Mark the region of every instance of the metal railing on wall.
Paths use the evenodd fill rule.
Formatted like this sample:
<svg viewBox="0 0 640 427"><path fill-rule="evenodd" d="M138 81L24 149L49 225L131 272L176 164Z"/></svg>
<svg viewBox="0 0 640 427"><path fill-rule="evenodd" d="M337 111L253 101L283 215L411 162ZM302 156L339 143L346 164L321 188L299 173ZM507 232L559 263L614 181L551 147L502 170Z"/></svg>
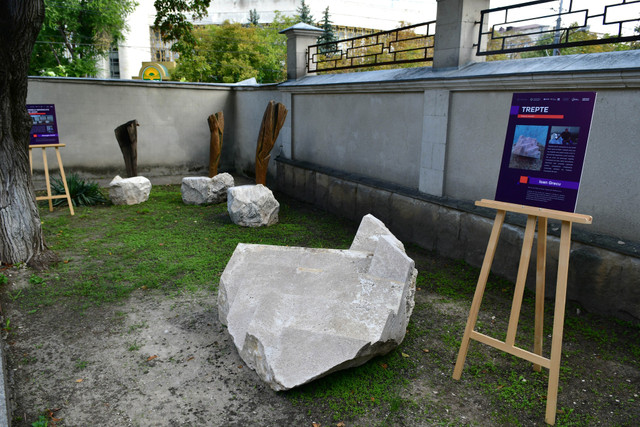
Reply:
<svg viewBox="0 0 640 427"><path fill-rule="evenodd" d="M435 21L431 21L383 32L326 43L311 45L307 51L307 68L309 72L341 70L402 64L433 61L433 55L435 28Z"/></svg>
<svg viewBox="0 0 640 427"><path fill-rule="evenodd" d="M640 0L614 0L609 4L596 3L583 0L537 0L531 2L485 10L481 12L480 28L478 40L477 55L490 55L549 49L553 49L614 43L630 42L640 40Z"/></svg>

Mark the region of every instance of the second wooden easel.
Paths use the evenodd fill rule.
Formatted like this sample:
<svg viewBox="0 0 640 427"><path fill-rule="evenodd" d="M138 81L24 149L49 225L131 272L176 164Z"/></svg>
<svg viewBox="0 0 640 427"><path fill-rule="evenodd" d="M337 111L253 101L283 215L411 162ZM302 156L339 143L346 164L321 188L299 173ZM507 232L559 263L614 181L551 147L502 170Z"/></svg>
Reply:
<svg viewBox="0 0 640 427"><path fill-rule="evenodd" d="M560 362L561 356L571 238L572 223L591 224L592 220L591 216L488 200L481 200L475 205L496 209L497 212L478 281L453 374L453 379L460 379L471 339L475 340L533 363L534 370L540 371L542 366L549 369L549 375L545 421L551 425L555 424ZM527 215L527 220L518 272L505 342L475 331L475 327L482 299L494 257L501 229L508 211ZM562 224L560 242L552 338L550 359L542 356L546 257L547 219L559 220ZM527 274L537 221L538 225L534 343L533 352L517 347L515 341Z"/></svg>
<svg viewBox="0 0 640 427"><path fill-rule="evenodd" d="M62 163L62 160L59 151L59 147L64 147L66 144L43 144L41 145L29 145L29 160L31 172L33 174L32 148L42 148L44 170L47 194L46 196L40 196L36 197L36 201L43 200L48 200L49 206L49 210L53 212L53 206L52 199L66 199L68 203L70 214L74 216L74 211ZM52 195L51 190L46 148L55 148L61 179L64 187L65 193L64 195Z"/></svg>

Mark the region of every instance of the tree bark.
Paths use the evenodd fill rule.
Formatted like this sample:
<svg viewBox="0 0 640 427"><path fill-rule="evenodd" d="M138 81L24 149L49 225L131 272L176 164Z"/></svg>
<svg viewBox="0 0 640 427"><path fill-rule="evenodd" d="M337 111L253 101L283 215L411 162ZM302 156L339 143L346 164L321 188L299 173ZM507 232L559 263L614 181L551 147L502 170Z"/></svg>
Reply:
<svg viewBox="0 0 640 427"><path fill-rule="evenodd" d="M119 126L114 130L116 138L121 150L125 162L125 166L128 177L133 177L137 176L137 126L139 126L138 122L134 119Z"/></svg>
<svg viewBox="0 0 640 427"><path fill-rule="evenodd" d="M280 130L284 124L287 114L287 109L283 104L272 100L268 104L263 117L257 143L255 169L256 167L256 184L261 184L266 185L266 178L268 163L270 159L270 153L278 136Z"/></svg>
<svg viewBox="0 0 640 427"><path fill-rule="evenodd" d="M217 112L215 115L213 114L208 117L208 122L211 134L210 143L209 177L217 176L223 140L224 124L224 119L223 112Z"/></svg>
<svg viewBox="0 0 640 427"><path fill-rule="evenodd" d="M28 148L32 123L26 109L27 80L30 57L44 18L44 0L0 0L0 249L0 262L7 264L26 262L35 267L43 267L56 258L46 247L43 239L40 219L35 197L28 158Z"/></svg>

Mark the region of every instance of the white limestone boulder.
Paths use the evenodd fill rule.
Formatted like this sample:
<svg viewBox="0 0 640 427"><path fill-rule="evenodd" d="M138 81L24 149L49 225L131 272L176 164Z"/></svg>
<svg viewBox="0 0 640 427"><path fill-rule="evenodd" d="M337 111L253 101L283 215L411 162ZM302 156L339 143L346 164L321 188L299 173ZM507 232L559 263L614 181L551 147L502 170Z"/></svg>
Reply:
<svg viewBox="0 0 640 427"><path fill-rule="evenodd" d="M148 200L152 186L150 181L146 178L142 176L138 176L124 179L117 175L109 184L109 196L112 203L116 205L132 205L142 203Z"/></svg>
<svg viewBox="0 0 640 427"><path fill-rule="evenodd" d="M256 227L272 225L278 223L279 204L269 189L260 183L256 185L250 185L236 186L228 189L227 194L227 205L229 214L231 219L235 224L248 227Z"/></svg>
<svg viewBox="0 0 640 427"><path fill-rule="evenodd" d="M219 319L227 328L242 359L274 390L288 390L336 371L360 365L378 355L386 354L402 342L414 305L415 284L417 273L413 262L397 244L397 239L389 233L376 235L370 234L366 239L377 242L372 250L342 250L239 244L221 276L218 294ZM368 214L365 222L377 224L378 220ZM356 239L363 238L359 231Z"/></svg>
<svg viewBox="0 0 640 427"><path fill-rule="evenodd" d="M205 176L197 177L186 177L182 179L181 191L182 199L185 204L196 205L216 204L226 201L228 189L234 186L234 179L229 173L222 173L210 178Z"/></svg>

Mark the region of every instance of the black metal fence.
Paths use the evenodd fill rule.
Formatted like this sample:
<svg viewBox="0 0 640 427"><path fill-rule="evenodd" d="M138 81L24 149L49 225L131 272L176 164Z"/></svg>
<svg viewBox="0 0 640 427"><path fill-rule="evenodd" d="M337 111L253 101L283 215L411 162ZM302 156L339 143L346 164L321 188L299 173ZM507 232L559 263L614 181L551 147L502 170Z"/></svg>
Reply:
<svg viewBox="0 0 640 427"><path fill-rule="evenodd" d="M477 55L489 55L549 49L556 49L572 47L636 41L640 39L640 0L617 0L601 1L596 3L583 0L537 0L516 5L485 10L481 12L480 29L477 50Z"/></svg>
<svg viewBox="0 0 640 427"><path fill-rule="evenodd" d="M334 42L311 45L307 51L307 68L309 72L341 70L402 64L432 61L435 29L435 21L418 24L378 33L346 39Z"/></svg>

